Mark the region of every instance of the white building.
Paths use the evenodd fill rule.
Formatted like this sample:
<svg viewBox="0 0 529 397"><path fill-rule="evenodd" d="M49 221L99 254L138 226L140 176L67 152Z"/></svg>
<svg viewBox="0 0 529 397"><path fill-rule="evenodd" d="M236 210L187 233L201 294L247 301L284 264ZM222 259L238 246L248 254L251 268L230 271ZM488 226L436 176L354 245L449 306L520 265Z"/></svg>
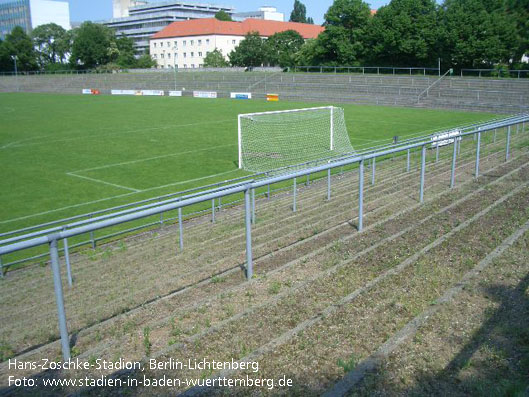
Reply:
<svg viewBox="0 0 529 397"><path fill-rule="evenodd" d="M216 49L220 50L225 57L234 50L249 32L259 32L262 38L267 38L276 33L288 30L294 30L300 33L304 39L316 38L324 29L322 26L289 22L283 22L255 19L247 19L242 22L234 22L220 21L214 18L199 19L173 23L153 36L150 41L150 54L157 63L158 68L199 68L203 66L205 56Z"/></svg>
<svg viewBox="0 0 529 397"><path fill-rule="evenodd" d="M0 0L0 39L4 39L6 35L10 33L15 26L20 26L29 34L37 26L49 23L55 23L67 30L71 28L70 20L69 5L68 1L36 0Z"/></svg>
<svg viewBox="0 0 529 397"><path fill-rule="evenodd" d="M238 21L242 21L249 18L267 20L277 21L284 22L284 14L277 11L277 8L269 6L263 6L256 11L248 12L235 13L233 16L233 20Z"/></svg>

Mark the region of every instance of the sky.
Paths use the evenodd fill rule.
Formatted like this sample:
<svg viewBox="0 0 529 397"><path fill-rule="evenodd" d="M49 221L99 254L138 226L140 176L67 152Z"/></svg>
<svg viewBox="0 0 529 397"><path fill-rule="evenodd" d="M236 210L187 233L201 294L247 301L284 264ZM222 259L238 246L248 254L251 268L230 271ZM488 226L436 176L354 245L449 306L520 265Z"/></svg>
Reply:
<svg viewBox="0 0 529 397"><path fill-rule="evenodd" d="M68 0L70 4L71 21L76 22L80 22L88 20L96 21L108 19L112 17L112 0ZM288 20L294 4L294 0L215 0L211 1L205 0L189 0L194 2L215 4L220 5L226 5L235 7L237 12L254 11L260 7L266 5L273 6L285 14L285 20ZM302 0L307 9L307 17L312 17L317 24L323 23L323 16L334 0ZM389 0L370 0L366 1L370 4L372 9L376 9L383 5L387 4ZM159 0L149 0L154 3Z"/></svg>

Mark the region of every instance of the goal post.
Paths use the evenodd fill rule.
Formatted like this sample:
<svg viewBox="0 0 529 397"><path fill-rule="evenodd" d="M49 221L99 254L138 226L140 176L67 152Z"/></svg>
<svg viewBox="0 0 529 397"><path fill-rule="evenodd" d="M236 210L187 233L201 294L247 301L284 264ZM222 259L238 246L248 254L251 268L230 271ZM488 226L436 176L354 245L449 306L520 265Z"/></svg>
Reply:
<svg viewBox="0 0 529 397"><path fill-rule="evenodd" d="M305 162L326 159L354 152L346 128L343 109L331 106L242 114L238 115L238 152L239 168L254 172L263 172L287 166L297 165Z"/></svg>

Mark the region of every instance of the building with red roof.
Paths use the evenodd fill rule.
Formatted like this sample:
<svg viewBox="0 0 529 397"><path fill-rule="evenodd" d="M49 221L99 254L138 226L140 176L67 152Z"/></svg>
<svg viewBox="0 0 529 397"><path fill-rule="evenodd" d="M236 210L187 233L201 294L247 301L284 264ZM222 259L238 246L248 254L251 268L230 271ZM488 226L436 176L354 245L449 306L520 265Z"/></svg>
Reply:
<svg viewBox="0 0 529 397"><path fill-rule="evenodd" d="M315 38L325 29L321 26L300 23L253 19L247 19L241 22L221 21L213 18L174 22L150 38L150 53L157 63L159 68L197 68L202 67L204 59L208 52L218 49L226 56L235 49L249 32L258 32L263 38L267 38L277 33L289 30L296 30L305 40Z"/></svg>

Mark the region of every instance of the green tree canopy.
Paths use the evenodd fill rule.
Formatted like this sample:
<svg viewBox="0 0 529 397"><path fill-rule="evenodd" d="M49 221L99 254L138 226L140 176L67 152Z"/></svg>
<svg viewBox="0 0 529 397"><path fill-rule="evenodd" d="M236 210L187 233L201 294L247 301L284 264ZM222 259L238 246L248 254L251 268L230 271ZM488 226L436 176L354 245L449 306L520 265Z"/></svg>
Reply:
<svg viewBox="0 0 529 397"><path fill-rule="evenodd" d="M366 42L367 39L366 34L372 19L369 5L361 0L335 0L325 15L325 31L318 36L316 43L303 50L305 59L312 58L312 65L352 65L360 63L364 60L367 51ZM308 48L312 51L311 55L307 53Z"/></svg>
<svg viewBox="0 0 529 397"><path fill-rule="evenodd" d="M0 71L3 72L9 72L14 70L14 63L10 56L7 46L4 41L3 42L0 38Z"/></svg>
<svg viewBox="0 0 529 397"><path fill-rule="evenodd" d="M529 54L529 0L507 0L506 3L507 14L515 21L517 27L518 37L518 44L515 53L515 62L520 62L523 55L525 54Z"/></svg>
<svg viewBox="0 0 529 397"><path fill-rule="evenodd" d="M17 56L17 68L21 71L37 70L37 55L34 49L33 42L20 26L16 26L11 33L7 35L4 44L5 48L4 51L10 56Z"/></svg>
<svg viewBox="0 0 529 397"><path fill-rule="evenodd" d="M260 36L258 32L249 32L240 43L229 55L230 62L232 66L253 67L261 66L265 62L267 57L265 44Z"/></svg>
<svg viewBox="0 0 529 397"><path fill-rule="evenodd" d="M115 46L117 50L117 53L115 57L115 61L118 66L122 68L129 68L136 67L137 60L135 56L134 44L132 39L123 35L115 39Z"/></svg>
<svg viewBox="0 0 529 397"><path fill-rule="evenodd" d="M40 67L45 67L49 64L58 63L65 61L67 55L71 50L70 45L71 45L69 35L65 29L54 23L51 23L38 26L32 31L33 40L38 54Z"/></svg>
<svg viewBox="0 0 529 397"><path fill-rule="evenodd" d="M266 42L267 60L270 65L276 66L278 65L282 67L290 67L295 65L295 55L300 50L304 43L303 37L296 31L292 30L287 30L289 31L280 32L270 36Z"/></svg>
<svg viewBox="0 0 529 397"><path fill-rule="evenodd" d="M290 22L307 23L306 11L306 7L301 1L297 0L295 0L294 4L293 9L290 16Z"/></svg>
<svg viewBox="0 0 529 397"><path fill-rule="evenodd" d="M227 61L222 53L220 49L214 48L216 49L212 51L207 53L206 57L204 58L204 62L203 66L206 67L217 68L228 67L229 65L228 61Z"/></svg>
<svg viewBox="0 0 529 397"><path fill-rule="evenodd" d="M111 29L102 25L89 22L84 22L80 27L75 30L70 61L72 64L88 69L104 65L110 62L116 54L117 47L111 48L111 43L114 42L114 35Z"/></svg>
<svg viewBox="0 0 529 397"><path fill-rule="evenodd" d="M434 66L438 57L439 37L441 33L439 25L435 0L392 0L388 5L380 8L373 18L369 34L371 51L371 63L394 66Z"/></svg>
<svg viewBox="0 0 529 397"><path fill-rule="evenodd" d="M444 28L442 43L442 59L456 68L475 68L490 67L497 63L508 63L515 57L520 45L516 21L505 12L502 1L460 0L446 0L440 11L441 24Z"/></svg>
<svg viewBox="0 0 529 397"><path fill-rule="evenodd" d="M218 20L223 21L232 21L232 19L230 15L226 12L224 10L220 10L215 14L215 18Z"/></svg>

